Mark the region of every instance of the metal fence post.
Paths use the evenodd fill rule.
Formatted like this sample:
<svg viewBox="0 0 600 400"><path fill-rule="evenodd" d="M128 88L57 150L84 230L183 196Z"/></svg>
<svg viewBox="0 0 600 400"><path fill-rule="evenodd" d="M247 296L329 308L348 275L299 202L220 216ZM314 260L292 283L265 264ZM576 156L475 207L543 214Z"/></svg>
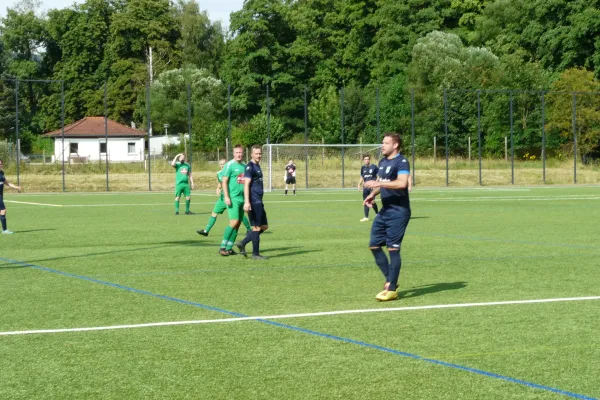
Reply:
<svg viewBox="0 0 600 400"><path fill-rule="evenodd" d="M345 130L344 119L344 88L343 85L340 91L340 99L341 121L341 138L342 146L341 153L342 175L342 188L344 188L345 187L344 182L345 175L344 166L344 149L344 134Z"/></svg>
<svg viewBox="0 0 600 400"><path fill-rule="evenodd" d="M150 144L151 138L150 134L151 118L150 93L150 86L149 82L146 82L146 100L147 122L147 128L148 150L148 157L147 161L148 169L148 179L149 191L152 191L151 180L151 160L150 156L151 152L151 142Z"/></svg>
<svg viewBox="0 0 600 400"><path fill-rule="evenodd" d="M19 81L17 78L16 83L15 98L16 114L16 118L15 122L16 126L16 142L17 154L16 158L17 162L16 168L17 176L17 185L20 186L20 173L19 144L20 139L19 126Z"/></svg>
<svg viewBox="0 0 600 400"><path fill-rule="evenodd" d="M266 96L267 116L267 144L271 144L271 139L270 120L271 115L270 110L270 103L269 88L269 84L267 84L266 87Z"/></svg>
<svg viewBox="0 0 600 400"><path fill-rule="evenodd" d="M108 153L108 116L107 93L107 81L105 81L104 88L104 120L105 142L105 147L106 181L106 191L109 192L109 176ZM101 153L100 156L101 158Z"/></svg>
<svg viewBox="0 0 600 400"><path fill-rule="evenodd" d="M576 124L576 120L577 116L576 109L577 96L575 92L573 92L572 97L572 120L573 138L573 142L574 146L573 150L574 154L574 184L578 183L577 182L577 143Z"/></svg>
<svg viewBox="0 0 600 400"><path fill-rule="evenodd" d="M510 123L510 132L511 154L511 184L515 185L514 184L514 136L513 132L514 128L513 105L513 93L511 90L510 95L509 105Z"/></svg>
<svg viewBox="0 0 600 400"><path fill-rule="evenodd" d="M541 115L542 129L542 147L541 152L543 171L543 183L546 184L546 152L545 148L546 144L545 123L545 94L542 90L541 95L541 99L542 111Z"/></svg>
<svg viewBox="0 0 600 400"><path fill-rule="evenodd" d="M411 91L411 137L412 169L412 182L413 186L416 186L416 178L415 173L416 175L415 158L415 115L414 117L415 110L414 87Z"/></svg>
<svg viewBox="0 0 600 400"><path fill-rule="evenodd" d="M305 145L308 144L308 115L307 92L307 85L305 85L304 90L304 139ZM305 147L305 184L307 190L309 186L309 162L308 149L309 148Z"/></svg>
<svg viewBox="0 0 600 400"><path fill-rule="evenodd" d="M194 169L192 167L193 160L192 159L193 155L192 132L192 113L191 90L191 86L189 83L187 86L187 102L188 124L188 135L189 141L188 162L190 165L190 169Z"/></svg>
<svg viewBox="0 0 600 400"><path fill-rule="evenodd" d="M62 191L64 192L66 191L65 178L65 159L64 152L65 154L64 141L64 115L65 111L64 96L64 80L61 80L61 129L62 151Z"/></svg>
<svg viewBox="0 0 600 400"><path fill-rule="evenodd" d="M482 140L481 133L481 102L480 97L481 91L477 89L477 118L478 140L478 146L479 168L479 172L478 170L479 178L479 185L482 186L482 153L481 144Z"/></svg>
<svg viewBox="0 0 600 400"><path fill-rule="evenodd" d="M232 85L228 84L228 142L227 140L228 145L228 149L226 153L226 158L231 159L232 157L233 150L232 149L232 140L231 133L232 129L231 112L231 86Z"/></svg>
<svg viewBox="0 0 600 400"><path fill-rule="evenodd" d="M447 96L447 91L445 88L443 93L444 111L444 126L445 138L446 172L446 186L450 185L449 184L449 163L448 156L449 158L448 149L448 129Z"/></svg>

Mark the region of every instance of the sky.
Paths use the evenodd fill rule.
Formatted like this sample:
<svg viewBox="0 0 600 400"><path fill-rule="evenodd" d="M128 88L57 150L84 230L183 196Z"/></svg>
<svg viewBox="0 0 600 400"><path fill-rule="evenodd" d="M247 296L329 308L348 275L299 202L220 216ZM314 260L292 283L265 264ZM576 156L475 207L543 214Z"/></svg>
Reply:
<svg viewBox="0 0 600 400"><path fill-rule="evenodd" d="M229 14L234 11L238 11L242 8L244 0L197 0L200 5L200 10L208 12L209 18L213 21L221 21L223 26L225 27L229 25ZM42 5L41 6L42 10L57 9L62 9L70 6L74 3L81 3L84 1L70 0L41 0ZM0 17L4 17L6 14L6 8L11 6L18 2L15 0L3 0L0 9Z"/></svg>

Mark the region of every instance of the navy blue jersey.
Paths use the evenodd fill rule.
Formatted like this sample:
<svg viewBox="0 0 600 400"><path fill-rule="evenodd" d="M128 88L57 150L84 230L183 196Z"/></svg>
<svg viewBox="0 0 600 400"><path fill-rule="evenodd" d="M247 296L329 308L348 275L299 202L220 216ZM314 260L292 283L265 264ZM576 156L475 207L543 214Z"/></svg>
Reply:
<svg viewBox="0 0 600 400"><path fill-rule="evenodd" d="M250 160L246 166L244 174L244 178L248 178L251 179L250 186L250 203L262 203L263 193L264 193L263 182L263 176L262 171L259 164L257 164Z"/></svg>
<svg viewBox="0 0 600 400"><path fill-rule="evenodd" d="M292 178L296 176L295 171L296 173L296 167L294 163L286 165L285 169L286 171L286 179Z"/></svg>
<svg viewBox="0 0 600 400"><path fill-rule="evenodd" d="M392 159L383 158L380 162L379 165L378 177L381 182L394 181L398 178L399 175L410 175L410 168L408 160L403 155L399 154ZM381 200L384 208L393 207L401 207L410 209L408 188L400 189L389 189L381 187L380 192Z"/></svg>
<svg viewBox="0 0 600 400"><path fill-rule="evenodd" d="M4 185L6 181L5 175L3 171L0 170L0 197L4 196L3 195L3 191Z"/></svg>
<svg viewBox="0 0 600 400"><path fill-rule="evenodd" d="M365 182L377 179L377 175L379 170L377 166L372 164L368 165L370 166L363 165L360 172L361 176Z"/></svg>

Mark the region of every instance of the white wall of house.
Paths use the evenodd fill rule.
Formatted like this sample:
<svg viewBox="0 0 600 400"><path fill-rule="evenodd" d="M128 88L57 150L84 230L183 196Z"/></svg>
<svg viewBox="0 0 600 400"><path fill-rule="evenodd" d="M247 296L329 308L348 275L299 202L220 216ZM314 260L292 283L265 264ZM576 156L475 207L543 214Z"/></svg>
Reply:
<svg viewBox="0 0 600 400"><path fill-rule="evenodd" d="M181 141L181 137L178 135L158 135L150 137L150 146L151 154L163 154L163 145L178 145ZM187 139L188 135L187 134L183 136Z"/></svg>
<svg viewBox="0 0 600 400"><path fill-rule="evenodd" d="M107 152L102 151L104 148L105 138L65 138L64 143L64 157L66 161L74 157L84 158L88 161L92 161L105 160L108 154L108 160L112 162L140 162L144 160L144 138L109 138L107 144ZM55 139L55 160L62 160L63 154L61 137Z"/></svg>

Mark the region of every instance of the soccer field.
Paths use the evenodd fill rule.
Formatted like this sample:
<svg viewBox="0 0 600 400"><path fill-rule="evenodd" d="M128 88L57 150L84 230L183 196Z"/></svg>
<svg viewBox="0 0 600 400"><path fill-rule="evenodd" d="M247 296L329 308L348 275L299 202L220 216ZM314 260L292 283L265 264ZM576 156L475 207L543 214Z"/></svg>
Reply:
<svg viewBox="0 0 600 400"><path fill-rule="evenodd" d="M104 194L5 194L9 227L16 234L0 236L0 399L520 399L600 398L600 303L600 187L515 188L415 189L411 195L412 217L403 242L399 300L386 303L374 301L384 282L367 247L371 222L362 223L361 191L299 191L298 196L264 195L270 230L261 237L261 253L271 258L265 261L216 255L227 218L221 215L208 238L194 232L204 227L215 200L214 193L192 192L192 215L174 215L172 193Z"/></svg>

